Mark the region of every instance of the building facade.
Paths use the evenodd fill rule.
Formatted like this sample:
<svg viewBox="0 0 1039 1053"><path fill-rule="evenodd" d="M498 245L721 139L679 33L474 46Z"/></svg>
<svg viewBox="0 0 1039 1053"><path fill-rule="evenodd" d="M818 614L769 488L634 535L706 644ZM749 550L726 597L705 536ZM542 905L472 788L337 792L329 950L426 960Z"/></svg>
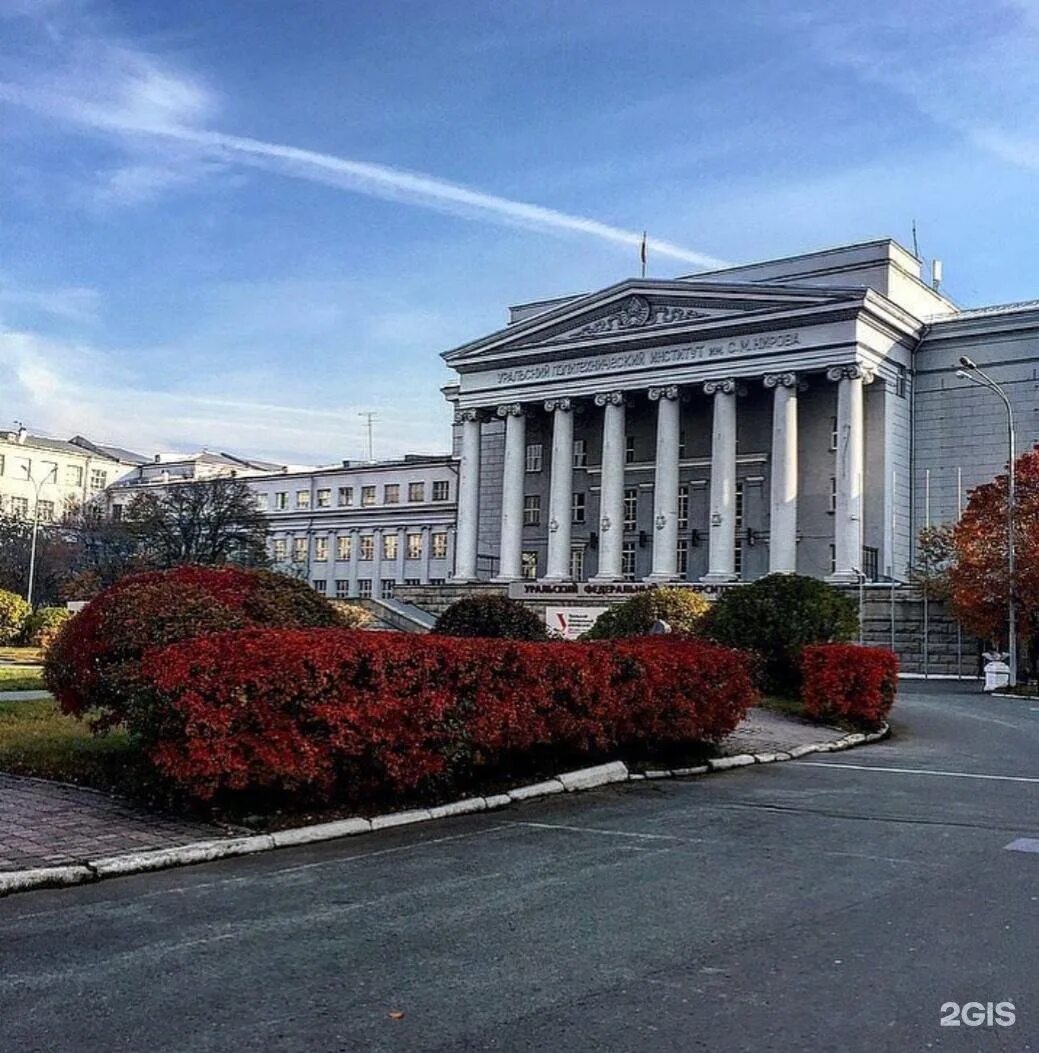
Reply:
<svg viewBox="0 0 1039 1053"><path fill-rule="evenodd" d="M259 476L247 480L270 524L269 544L274 565L307 580L319 592L333 598L390 598L398 585L436 585L445 583L453 568L457 479L457 462L450 456L408 455L402 461L369 463L344 462L337 467Z"/></svg>
<svg viewBox="0 0 1039 1053"><path fill-rule="evenodd" d="M992 478L1007 462L1006 422L1001 402L956 375L960 355L967 355L1007 384L1018 411L1018 449L1039 441L1039 302L962 312L921 276L921 261L888 239L672 280L632 279L593 293L514 307L507 327L443 355L458 379L444 391L455 410L455 443L460 462L455 580L727 582L792 570L846 584L860 580L907 580L920 527L954 519L970 487Z"/></svg>
<svg viewBox="0 0 1039 1053"><path fill-rule="evenodd" d="M106 489L133 471L145 459L129 451L96 444L78 436L69 441L31 434L23 427L16 431L0 432L0 512L31 519L38 510L41 523L58 522L67 515L82 509L103 511L106 503Z"/></svg>

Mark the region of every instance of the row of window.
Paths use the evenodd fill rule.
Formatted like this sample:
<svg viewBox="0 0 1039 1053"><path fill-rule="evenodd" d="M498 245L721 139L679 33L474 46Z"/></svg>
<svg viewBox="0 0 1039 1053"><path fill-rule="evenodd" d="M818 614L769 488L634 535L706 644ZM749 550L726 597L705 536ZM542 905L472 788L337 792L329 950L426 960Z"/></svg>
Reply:
<svg viewBox="0 0 1039 1053"><path fill-rule="evenodd" d="M622 544L622 565L621 570L623 581L635 581L637 542L629 541ZM571 579L577 581L585 580L585 557L586 547L582 545L575 545L571 548L570 571ZM522 556L521 572L524 579L536 580L539 576L539 554L535 551L523 551ZM680 539L677 543L677 572L682 578L688 573L689 551L689 539Z"/></svg>
<svg viewBox="0 0 1039 1053"><path fill-rule="evenodd" d="M417 560L423 558L423 535L419 533L406 533L404 553L407 560ZM430 556L434 559L445 559L448 553L448 533L436 532L430 534ZM353 554L353 539L351 535L346 534L335 537L335 561L349 561ZM357 558L363 562L375 559L376 544L374 535L360 535L358 539ZM399 551L398 536L395 532L382 535L381 558L385 560L396 560ZM309 537L292 538L292 558L294 562L304 562L308 559ZM327 562L329 558L329 538L320 536L313 539L313 558L315 562ZM276 538L272 544L275 562L285 562L289 557L289 538Z"/></svg>
<svg viewBox="0 0 1039 1053"><path fill-rule="evenodd" d="M422 481L407 484L407 503L420 503L426 501L426 483ZM450 482L445 479L432 482L432 502L442 502L450 500ZM392 505L401 503L401 486L397 483L388 483L383 486L382 504ZM360 506L365 507L377 506L377 485L367 485L360 488ZM332 508L332 488L321 488L314 491L314 506L318 508ZM337 507L350 507L354 505L354 486L337 487ZM300 489L295 492L295 509L311 509L311 489ZM274 492L274 510L287 510L289 506L289 491ZM256 495L258 508L265 511L269 506L269 494L260 493Z"/></svg>
<svg viewBox="0 0 1039 1053"><path fill-rule="evenodd" d="M31 514L30 498L11 496L6 499L7 510L10 515L28 519ZM37 504L38 520L43 523L52 523L56 521L56 504L53 500L40 499Z"/></svg>
<svg viewBox="0 0 1039 1053"><path fill-rule="evenodd" d="M626 488L624 492L624 518L623 529L628 530L637 530L639 492L637 488ZM537 494L524 496L524 515L523 520L525 526L538 526L541 522L541 496ZM586 524L587 506L587 495L583 492L573 492L571 504L571 522L576 525ZM679 488L678 503L678 524L680 529L688 527L689 505L689 486L683 486Z"/></svg>
<svg viewBox="0 0 1039 1053"><path fill-rule="evenodd" d="M357 580L359 598L371 598L373 594L373 578L361 578ZM334 583L335 595L336 599L344 599L349 598L350 594L349 588L350 582L344 579L336 579ZM397 582L393 579L380 579L380 585L381 597L386 598L392 597ZM323 595L327 594L327 581L323 579L314 579L312 583L314 590ZM446 579L440 578L429 578L429 585L438 586L444 585ZM421 584L420 579L405 579L404 586L417 586Z"/></svg>
<svg viewBox="0 0 1039 1053"><path fill-rule="evenodd" d="M36 482L59 483L59 465L55 462L40 460L34 465L32 458L19 456L8 458L0 453L0 476L8 475L18 479L30 479ZM64 473L64 485L74 487L83 486L84 470L81 465L66 465ZM97 491L106 488L108 481L108 472L103 469L90 469L89 483L91 490Z"/></svg>

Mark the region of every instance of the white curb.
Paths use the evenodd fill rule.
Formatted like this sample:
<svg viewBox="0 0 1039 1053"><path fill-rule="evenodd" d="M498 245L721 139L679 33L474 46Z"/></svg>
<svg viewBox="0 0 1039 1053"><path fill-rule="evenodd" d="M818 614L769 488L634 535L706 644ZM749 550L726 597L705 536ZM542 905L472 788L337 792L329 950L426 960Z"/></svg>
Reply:
<svg viewBox="0 0 1039 1053"><path fill-rule="evenodd" d="M815 752L841 750L882 739L891 732L886 723L876 733L853 733L829 742L799 745L786 751L766 752L712 758L700 766L669 770L659 769L631 774L624 763L619 761L561 774L555 778L490 796L468 798L427 809L416 809L367 818L351 818L279 831L274 833L199 842L172 848L110 856L73 865L0 872L0 895L50 887L63 887L93 882L107 878L212 861L266 851L275 848L309 844L438 819L507 807L515 802L588 789L619 782L694 776L751 765L794 759Z"/></svg>

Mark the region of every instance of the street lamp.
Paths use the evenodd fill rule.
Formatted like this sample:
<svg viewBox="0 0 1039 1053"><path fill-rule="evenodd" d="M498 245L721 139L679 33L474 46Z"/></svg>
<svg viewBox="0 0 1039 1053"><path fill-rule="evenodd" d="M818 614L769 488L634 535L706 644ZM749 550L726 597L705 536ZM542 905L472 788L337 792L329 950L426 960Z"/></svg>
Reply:
<svg viewBox="0 0 1039 1053"><path fill-rule="evenodd" d="M29 572L26 599L31 607L32 601L35 571L36 550L38 536L40 491L52 474L56 477L57 471L57 466L53 465L39 482L33 479L30 468L26 464L25 469L28 481L33 485L35 492L33 522L31 542Z"/></svg>
<svg viewBox="0 0 1039 1053"><path fill-rule="evenodd" d="M1008 431L1008 493L1007 506L1008 572L1009 584L1008 615L1009 686L1017 685L1017 638L1015 584L1015 516L1016 484L1015 471L1016 449L1013 411L1011 402L1004 389L969 357L963 356L958 360L962 368L956 371L956 376L989 390L998 396L1006 408Z"/></svg>

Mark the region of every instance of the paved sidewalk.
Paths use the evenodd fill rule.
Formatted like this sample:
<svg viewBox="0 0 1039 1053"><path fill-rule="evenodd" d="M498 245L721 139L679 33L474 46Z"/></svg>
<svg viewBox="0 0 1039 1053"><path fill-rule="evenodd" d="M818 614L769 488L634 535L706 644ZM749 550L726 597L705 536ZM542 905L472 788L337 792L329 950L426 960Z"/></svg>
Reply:
<svg viewBox="0 0 1039 1053"><path fill-rule="evenodd" d="M48 699L52 697L49 691L43 690L24 690L22 691L0 691L0 702L17 701L32 701Z"/></svg>
<svg viewBox="0 0 1039 1053"><path fill-rule="evenodd" d="M55 865L120 853L164 848L225 836L224 829L204 824L173 819L143 811L126 802L95 791L39 779L0 774L0 871Z"/></svg>
<svg viewBox="0 0 1039 1053"><path fill-rule="evenodd" d="M189 822L144 811L127 802L95 791L44 780L0 774L0 872L35 867L53 866L118 854L164 848L229 836L224 829L197 822ZM722 743L719 752L730 755L760 751L783 751L806 743L831 741L841 738L844 732L756 708L732 736Z"/></svg>

